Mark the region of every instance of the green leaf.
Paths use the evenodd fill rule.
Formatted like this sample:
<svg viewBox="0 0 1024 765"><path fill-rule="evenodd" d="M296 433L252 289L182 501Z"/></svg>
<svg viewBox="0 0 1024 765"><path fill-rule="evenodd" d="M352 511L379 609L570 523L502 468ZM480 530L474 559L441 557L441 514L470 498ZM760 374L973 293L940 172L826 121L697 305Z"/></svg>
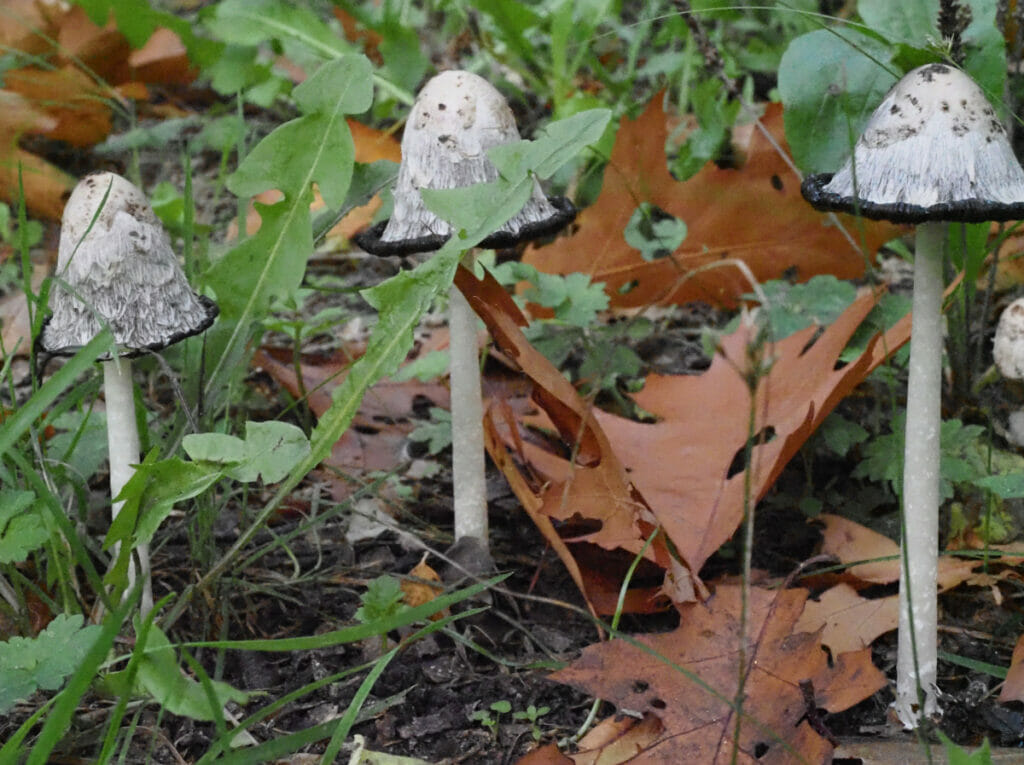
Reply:
<svg viewBox="0 0 1024 765"><path fill-rule="evenodd" d="M262 476L265 483L277 483L287 476L294 466L310 454L310 443L302 430L295 425L278 421L246 422L245 458L242 464L229 470L228 474L240 481L251 482Z"/></svg>
<svg viewBox="0 0 1024 765"><path fill-rule="evenodd" d="M446 410L436 407L430 407L431 421L416 427L407 437L414 442L427 442L427 449L430 455L437 455L452 443L451 413Z"/></svg>
<svg viewBox="0 0 1024 765"><path fill-rule="evenodd" d="M649 203L644 202L637 207L623 232L625 241L633 248L639 250L644 260L651 261L672 255L687 237L687 227L685 222Z"/></svg>
<svg viewBox="0 0 1024 765"><path fill-rule="evenodd" d="M1016 474L985 476L972 481L975 485L992 492L1003 499L1011 499L1024 498L1024 474Z"/></svg>
<svg viewBox="0 0 1024 765"><path fill-rule="evenodd" d="M547 179L558 169L578 155L582 150L600 139L611 117L611 111L607 109L591 109L549 124L539 131L533 140L516 142L496 146L488 150L488 156L504 177L511 178L525 172L531 172L541 179Z"/></svg>
<svg viewBox="0 0 1024 765"><path fill-rule="evenodd" d="M206 275L209 284L216 293L221 310L221 320L207 336L209 345L221 353L209 379L212 390L223 384L222 376L236 369L254 323L266 315L272 300L295 295L313 247L309 209L314 181L330 206L339 206L344 200L353 173L354 147L344 116L348 108L364 109L373 95L369 64L363 56L346 56L322 65L311 78L316 89L298 90L300 105L311 112L279 127L258 144L227 182L233 193L246 197L276 187L286 198L274 205L255 205L263 221L257 234L245 239L215 262Z"/></svg>
<svg viewBox="0 0 1024 765"><path fill-rule="evenodd" d="M231 465L245 461L246 455L244 441L238 437L219 433L186 434L182 442L183 449L190 458L195 461L203 461Z"/></svg>
<svg viewBox="0 0 1024 765"><path fill-rule="evenodd" d="M235 45L256 46L263 45L269 40L284 40L296 43L324 58L333 58L351 51L351 47L313 12L304 5L276 0L223 0L215 6L214 13L204 18L205 26L221 40Z"/></svg>
<svg viewBox="0 0 1024 765"><path fill-rule="evenodd" d="M396 382L404 382L412 379L416 379L422 382L427 382L442 377L448 370L450 363L450 356L447 350L433 350L403 366L390 378Z"/></svg>
<svg viewBox="0 0 1024 765"><path fill-rule="evenodd" d="M427 207L438 216L451 223L459 234L458 239L451 237L456 241L473 239L477 241L496 231L525 206L531 195L534 187L533 179L523 175L514 185L502 180L465 187L448 189L421 189L420 193ZM463 243L464 249L469 246Z"/></svg>
<svg viewBox="0 0 1024 765"><path fill-rule="evenodd" d="M818 30L793 39L783 56L778 73L778 86L785 109L784 116L786 136L797 164L807 172L835 172L849 155L867 119L899 76L890 66L892 48L884 43L848 28Z"/></svg>
<svg viewBox="0 0 1024 765"><path fill-rule="evenodd" d="M135 689L123 688L127 681L126 672L114 673L108 677L108 682L123 693L133 691L145 693L157 701L166 711L198 720L210 721L223 717L219 708L213 710L204 685L185 676L180 668L175 650L166 636L156 625L150 625L145 646L135 648L145 652L137 671ZM220 681L209 681L217 703L221 707L230 701L245 705L249 698L248 694Z"/></svg>
<svg viewBox="0 0 1024 765"><path fill-rule="evenodd" d="M362 605L355 611L355 618L361 622L368 625L391 618L404 609L403 599L404 595L399 581L394 577L387 575L382 575L370 581L365 592L360 597Z"/></svg>
<svg viewBox="0 0 1024 765"><path fill-rule="evenodd" d="M881 35L894 42L903 42L920 47L929 39L938 40L940 36L937 25L939 6L938 0L905 0L895 3L890 0L859 0L857 10L865 24Z"/></svg>
<svg viewBox="0 0 1024 765"><path fill-rule="evenodd" d="M589 275L578 273L573 273L563 276L537 272L535 276L537 285L525 291L524 297L528 300L542 306L555 309L555 319L570 325L586 328L593 326L599 312L607 309L609 301L602 282L591 283Z"/></svg>
<svg viewBox="0 0 1024 765"><path fill-rule="evenodd" d="M41 513L34 507L36 498L35 494L29 491L23 491L0 489L0 564L24 562L29 553L38 548L48 539L49 535Z"/></svg>
<svg viewBox="0 0 1024 765"><path fill-rule="evenodd" d="M38 689L57 690L74 670L88 651L100 630L98 625L83 626L84 620L81 615L58 614L36 638L13 637L5 642L0 642L0 713L6 712L17 701L26 698Z"/></svg>
<svg viewBox="0 0 1024 765"><path fill-rule="evenodd" d="M992 759L988 738L984 739L982 745L971 754L956 744L940 731L936 731L945 749L949 765L991 765Z"/></svg>
<svg viewBox="0 0 1024 765"><path fill-rule="evenodd" d="M827 417L819 430L820 435L830 450L839 457L846 457L852 447L865 441L869 435L868 431L860 425L837 414L833 413Z"/></svg>
<svg viewBox="0 0 1024 765"><path fill-rule="evenodd" d="M364 56L349 55L324 64L293 93L295 100L306 116L288 122L278 127L250 152L228 180L228 188L239 197L253 196L272 187L278 189L289 199L303 194L312 182L317 182L328 207L341 206L351 178L354 159L354 144L343 115L365 111L372 101L372 67Z"/></svg>

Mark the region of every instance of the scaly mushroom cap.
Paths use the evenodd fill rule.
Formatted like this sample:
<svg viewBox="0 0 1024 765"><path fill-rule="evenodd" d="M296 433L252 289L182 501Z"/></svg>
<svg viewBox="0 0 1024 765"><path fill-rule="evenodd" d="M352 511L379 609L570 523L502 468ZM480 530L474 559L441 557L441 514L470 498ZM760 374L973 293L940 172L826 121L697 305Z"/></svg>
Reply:
<svg viewBox="0 0 1024 765"><path fill-rule="evenodd" d="M452 233L450 225L427 209L420 194L420 189L450 189L491 182L498 178L498 172L486 153L489 148L519 140L520 136L511 110L503 96L483 78L466 71L446 71L432 78L420 91L406 124L402 142L402 160L394 195L394 209L390 219L357 236L354 240L369 253L384 255L401 255L435 250L441 247ZM575 209L567 200L546 198L536 181L532 196L523 209L480 245L487 247L505 247L553 233L574 217Z"/></svg>
<svg viewBox="0 0 1024 765"><path fill-rule="evenodd" d="M947 64L931 64L914 69L897 82L871 116L850 158L838 173L807 176L802 187L803 196L817 209L861 214L869 218L904 223L935 221L976 222L1024 218L1024 171L1014 155L1001 121L977 84L965 73Z"/></svg>
<svg viewBox="0 0 1024 765"><path fill-rule="evenodd" d="M73 189L63 215L56 276L69 286L66 290L58 280L53 286L50 297L51 314L39 338L42 349L51 353L70 354L89 342L107 322L112 329L116 343L124 349L124 356L161 348L209 328L218 312L217 306L207 298L194 293L187 282L165 232L143 193L120 175L105 172L88 175Z"/></svg>
<svg viewBox="0 0 1024 765"><path fill-rule="evenodd" d="M1024 298L1020 298L1011 303L1002 313L999 320L994 340L993 353L994 360L1001 374L1007 379L1018 380L1024 379Z"/></svg>

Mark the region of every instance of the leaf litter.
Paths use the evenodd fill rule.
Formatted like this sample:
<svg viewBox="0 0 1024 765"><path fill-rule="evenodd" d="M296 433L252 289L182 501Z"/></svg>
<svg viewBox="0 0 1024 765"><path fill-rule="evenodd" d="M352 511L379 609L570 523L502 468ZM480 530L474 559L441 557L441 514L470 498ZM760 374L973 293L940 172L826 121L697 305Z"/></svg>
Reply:
<svg viewBox="0 0 1024 765"><path fill-rule="evenodd" d="M608 719L581 741L581 753L551 761L619 762L643 749L636 762L677 762L682 750L706 761L727 761L735 718L739 589L722 583L704 584L698 574L711 552L731 537L742 518L743 467L734 468L748 438L749 393L741 376L754 330L746 325L723 339L710 370L699 376L650 375L634 400L658 420L643 424L596 410L520 335L525 319L498 284L459 272L459 282L490 328L499 349L532 382L534 410L526 415L511 405L506 391L495 390L487 416L489 450L522 504L596 613L611 613L628 563L642 551L644 559L625 602L626 612L677 611L681 625L671 633L596 644L554 678L642 715L641 723ZM635 120L623 120L599 200L580 215L575 235L528 253L526 260L553 274L587 270L620 309L699 299L733 306L749 286L734 268L713 268L687 280L681 274L736 256L761 280L794 273L802 280L823 272L850 279L862 273L865 260L843 232L800 203L796 178L782 156L781 109L769 104L736 169L708 166L685 184L672 179L665 164L666 116L659 97ZM870 584L895 581L896 561L850 567L844 579L809 602L804 589L752 590L746 645L749 667L739 756L782 762L792 753L817 761L831 746L807 721L816 706L836 712L871 694L882 684L865 647L893 621L887 598L867 599L857 591ZM51 71L27 69L6 72L0 138L23 165L30 213L57 218L71 178L15 143L25 131L89 146L110 131L110 102L147 95L140 82L190 82L191 76L179 37L162 29L145 48L133 52L113 26L98 27L73 7L30 22L120 89L97 91L70 62ZM838 355L878 297L866 292L826 329L812 328L768 347L771 366L756 392L752 480L754 497L763 497L786 463L833 407L905 340L909 322L903 322L853 360L839 363ZM418 396L446 407L446 388L409 381L375 386L356 421L325 465L357 473L395 466L407 435L405 423ZM688 233L674 256L648 261L620 235L641 201L685 222ZM825 516L825 549L846 564L893 555L894 543L850 522ZM329 378L342 373L349 359L300 366L315 415L325 410ZM394 140L350 120L358 160L396 159ZM291 362L263 348L256 360L297 397L302 391ZM1001 701L1019 699L1024 651L1018 643ZM870 253L894 234L892 227L871 224L855 232ZM338 227L332 235L344 240L377 210L378 199ZM946 558L944 587L967 580L974 565ZM4 44L44 53L50 44L43 35L27 34ZM392 443L371 456L359 428ZM20 12L38 13L40 3L14 0ZM811 680L815 702L809 706L799 684ZM413 574L432 582L436 576L425 562ZM0 176L0 191L11 198L13 179ZM829 667L819 646L829 645L837 660ZM435 586L424 583L416 596L429 598ZM663 658L691 671L667 670ZM847 545L835 540L841 527Z"/></svg>

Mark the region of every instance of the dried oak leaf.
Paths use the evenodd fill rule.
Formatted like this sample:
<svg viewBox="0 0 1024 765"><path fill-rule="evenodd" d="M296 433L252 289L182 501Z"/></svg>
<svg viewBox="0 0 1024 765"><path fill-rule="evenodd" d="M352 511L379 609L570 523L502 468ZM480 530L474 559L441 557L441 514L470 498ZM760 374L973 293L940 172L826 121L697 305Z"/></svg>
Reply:
<svg viewBox="0 0 1024 765"><path fill-rule="evenodd" d="M796 589L776 591L752 588L748 602L745 645L746 672L740 733L737 739L734 701L737 695L740 635L741 587L720 586L706 602L680 605L680 627L671 633L637 636L630 642L618 640L587 646L578 660L550 677L617 705L618 709L660 718L665 730L629 763L822 763L831 755L832 746L803 720L808 711L799 683L810 680L815 693L815 706L833 713L846 709L882 688L887 680L871 663L869 650L841 654L831 667L815 633L794 633L794 627L804 607L807 591Z"/></svg>
<svg viewBox="0 0 1024 765"><path fill-rule="evenodd" d="M850 583L856 585L888 584L899 581L900 576L899 545L887 537L851 520L833 514L823 514L816 520L823 525L823 537L821 553L834 556L841 564L854 564L847 569L846 574L853 579ZM939 560L937 582L940 591L948 590L967 580L981 561L943 555Z"/></svg>
<svg viewBox="0 0 1024 765"><path fill-rule="evenodd" d="M564 444L572 444L571 462L520 437L517 424L507 407L491 405L485 415L485 440L491 458L505 475L522 505L562 560L592 608L600 613L613 613L625 568L655 530L654 517L643 496L636 490L586 402L582 401L569 381L542 354L530 345L519 329L527 322L507 293L489 273L479 280L460 266L454 282L486 325L499 350L533 382L533 400L545 411ZM660 534L643 554L655 567L657 584L630 594L629 609L652 610L659 589L676 601L692 600L703 587L686 563L673 557ZM593 558L592 566L580 555L569 547L622 552L618 561L606 552ZM609 582L608 571L621 564L621 571ZM547 456L551 458L544 470L536 467Z"/></svg>
<svg viewBox="0 0 1024 765"><path fill-rule="evenodd" d="M845 572L843 581L825 591L815 601L809 601L797 625L797 629L811 631L822 630L821 641L836 653L868 647L878 636L898 628L898 596L894 595L877 598L864 598L855 588L878 584L889 584L899 580L899 546L891 539L851 520L831 514L824 514L815 519L823 525L821 552L834 557L841 564L853 564ZM941 592L969 580L980 561L944 556L939 561L938 586Z"/></svg>
<svg viewBox="0 0 1024 765"><path fill-rule="evenodd" d="M579 214L574 234L540 250L530 249L523 260L544 271L559 274L582 272L603 283L614 306L634 307L701 300L715 304L734 305L738 296L750 291L750 285L735 267L713 268L697 274L693 270L730 258L744 260L759 282L789 274L802 281L818 274L831 274L843 279L861 276L867 259L861 251L872 254L899 230L890 224L861 221L842 215L839 219L851 236L805 202L799 193L800 181L786 155L781 106L769 103L759 123L772 139L756 128L752 133L744 164L739 169L723 169L711 163L685 182L677 182L668 171L665 150L667 132L662 93L657 95L635 121L623 117L598 200ZM623 232L635 210L645 201L685 222L688 235L673 256L648 261L625 241Z"/></svg>
<svg viewBox="0 0 1024 765"><path fill-rule="evenodd" d="M752 450L751 498L755 503L763 497L791 458L837 404L885 358L881 348L894 353L909 337L909 322L902 323L888 332L883 343L877 335L860 357L841 365L839 356L876 301L876 295L864 290L834 323L823 329L810 327L762 349L771 369L759 379L753 403L744 376L748 374L748 349L757 345L754 329L745 324L723 339L709 369L701 375L649 376L643 389L633 396L640 407L660 418L655 424L641 423L601 412L594 415L639 492L647 499L657 520L683 558L696 571L734 533L744 514L745 473L742 462L747 442L750 411L754 412L755 443Z"/></svg>

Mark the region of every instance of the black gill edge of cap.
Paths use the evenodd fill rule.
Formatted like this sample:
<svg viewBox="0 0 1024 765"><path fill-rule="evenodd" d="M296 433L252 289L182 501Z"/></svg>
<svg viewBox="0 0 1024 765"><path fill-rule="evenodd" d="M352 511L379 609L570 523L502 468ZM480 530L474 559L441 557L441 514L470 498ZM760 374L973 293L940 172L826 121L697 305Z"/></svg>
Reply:
<svg viewBox="0 0 1024 765"><path fill-rule="evenodd" d="M527 224L516 234L504 231L494 232L475 246L486 249L509 249L521 243L553 235L571 222L577 215L577 209L571 201L564 197L548 197L548 201L555 209L555 214L543 220ZM382 241L381 237L389 221L384 220L356 234L352 239L361 249L370 254L378 256L405 256L436 251L445 245L450 236L434 235L394 241Z"/></svg>
<svg viewBox="0 0 1024 765"><path fill-rule="evenodd" d="M165 341L137 348L124 348L122 353L117 354L119 358L136 358L152 352L157 352L192 336L202 333L212 325L219 313L219 307L213 300L206 296L199 294L198 299L206 311L206 316L200 324L190 330L177 332L169 336ZM52 318L52 314L45 318L35 343L37 353L48 357L59 356L71 356L78 352L83 346L70 346L54 349L48 349L42 346L43 331ZM106 361L113 358L109 352L97 356L97 360Z"/></svg>
<svg viewBox="0 0 1024 765"><path fill-rule="evenodd" d="M929 222L953 222L976 223L1024 219L1024 203L1003 203L977 199L940 203L926 207L903 203L878 203L825 191L824 187L830 182L834 173L808 175L801 184L801 194L817 210L852 214L871 219L906 224L917 224Z"/></svg>

